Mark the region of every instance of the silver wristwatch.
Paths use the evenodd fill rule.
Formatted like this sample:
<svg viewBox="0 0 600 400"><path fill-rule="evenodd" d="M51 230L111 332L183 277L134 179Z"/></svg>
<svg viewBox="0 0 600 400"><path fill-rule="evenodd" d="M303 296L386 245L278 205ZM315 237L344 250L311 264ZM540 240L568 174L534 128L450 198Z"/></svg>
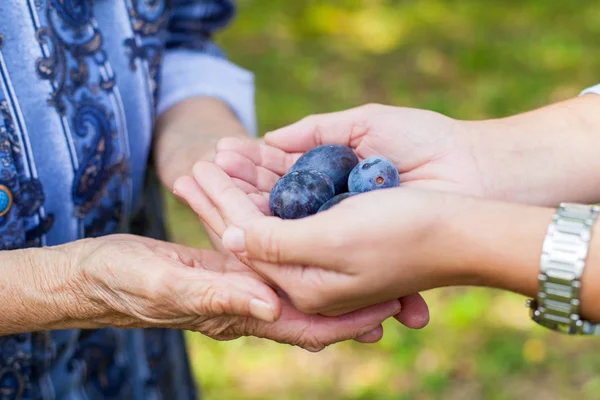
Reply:
<svg viewBox="0 0 600 400"><path fill-rule="evenodd" d="M594 222L600 211L600 207L563 203L558 208L548 228L544 242L540 264L540 273L538 277L539 286L537 300L528 300L527 306L531 309L531 318L539 324L547 328L571 335L591 335L600 334L600 324L593 324L580 318L579 313L580 302L579 297L581 284L580 279L583 272Z"/></svg>

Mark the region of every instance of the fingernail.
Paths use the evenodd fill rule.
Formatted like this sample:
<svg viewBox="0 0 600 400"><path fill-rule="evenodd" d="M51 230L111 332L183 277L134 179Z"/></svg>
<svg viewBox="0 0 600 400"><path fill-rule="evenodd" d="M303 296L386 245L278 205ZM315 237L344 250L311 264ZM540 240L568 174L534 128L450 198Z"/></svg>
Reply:
<svg viewBox="0 0 600 400"><path fill-rule="evenodd" d="M275 315L273 307L269 304L262 300L258 299L251 299L249 306L251 315L256 318L266 322L275 322Z"/></svg>
<svg viewBox="0 0 600 400"><path fill-rule="evenodd" d="M237 253L241 253L246 251L245 233L242 229L235 227L228 227L224 232L222 238L222 242L225 247L230 251Z"/></svg>
<svg viewBox="0 0 600 400"><path fill-rule="evenodd" d="M179 196L179 192L175 189L174 188L172 192L175 196Z"/></svg>

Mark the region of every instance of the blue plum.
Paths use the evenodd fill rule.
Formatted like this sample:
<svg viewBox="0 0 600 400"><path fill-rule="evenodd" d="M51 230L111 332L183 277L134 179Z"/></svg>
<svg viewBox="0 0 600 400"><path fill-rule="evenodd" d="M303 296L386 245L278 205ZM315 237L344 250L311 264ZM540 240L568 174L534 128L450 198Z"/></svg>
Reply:
<svg viewBox="0 0 600 400"><path fill-rule="evenodd" d="M347 198L355 195L359 193L351 192L346 192L337 195L326 202L326 203L322 205L318 211L319 212L325 211L338 204L342 201Z"/></svg>
<svg viewBox="0 0 600 400"><path fill-rule="evenodd" d="M334 196L335 192L333 183L327 175L314 171L293 171L283 176L274 186L270 194L269 205L272 215L285 219L298 219L315 214L321 206Z"/></svg>
<svg viewBox="0 0 600 400"><path fill-rule="evenodd" d="M335 187L335 194L347 192L348 177L351 171L358 163L358 158L350 147L342 145L330 144L315 147L301 156L291 168L289 172L307 170L320 172L330 177Z"/></svg>
<svg viewBox="0 0 600 400"><path fill-rule="evenodd" d="M397 187L400 183L399 174L395 166L389 161L381 157L370 157L360 162L351 172L348 179L348 185L349 191L362 193L373 190L393 187Z"/></svg>

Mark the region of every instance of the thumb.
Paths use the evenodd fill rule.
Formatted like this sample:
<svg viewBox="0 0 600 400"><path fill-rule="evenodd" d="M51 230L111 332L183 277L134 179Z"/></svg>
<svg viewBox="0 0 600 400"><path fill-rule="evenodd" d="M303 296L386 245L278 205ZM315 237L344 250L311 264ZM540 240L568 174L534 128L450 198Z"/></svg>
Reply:
<svg viewBox="0 0 600 400"><path fill-rule="evenodd" d="M194 314L205 316L231 316L252 317L267 322L273 322L278 319L281 311L281 305L279 297L268 285L254 277L243 273L220 273L206 270L199 273L196 269L181 270L186 276L178 278L179 287L174 290L180 302Z"/></svg>
<svg viewBox="0 0 600 400"><path fill-rule="evenodd" d="M314 115L305 118L293 124L268 133L264 136L266 144L279 148L287 152L304 152L309 150L314 147L324 144L341 144L350 145L352 138L358 138L364 136L367 128L365 122L374 107L370 105L366 105L343 111L326 114ZM355 146L356 142L351 145Z"/></svg>
<svg viewBox="0 0 600 400"><path fill-rule="evenodd" d="M327 221L330 216L325 213L297 220L283 220L272 217L252 220L242 227L230 226L226 229L222 237L222 241L225 248L240 256L255 260L278 264L294 264L320 266L325 268L337 266L339 262L338 257L341 252L343 235L335 231L334 221Z"/></svg>

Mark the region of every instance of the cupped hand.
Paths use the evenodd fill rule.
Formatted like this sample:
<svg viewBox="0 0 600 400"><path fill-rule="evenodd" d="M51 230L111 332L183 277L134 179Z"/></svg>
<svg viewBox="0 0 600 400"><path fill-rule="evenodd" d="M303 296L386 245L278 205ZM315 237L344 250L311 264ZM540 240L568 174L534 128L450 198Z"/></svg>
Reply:
<svg viewBox="0 0 600 400"><path fill-rule="evenodd" d="M296 310L287 300L281 299L263 279L234 257L229 257L214 251L190 248L179 245L131 235L115 235L102 238L85 240L66 245L74 257L71 263L78 276L76 287L81 296L80 313L73 317L73 325L79 327L117 326L122 327L159 327L192 330L220 340L228 340L243 336L255 336L299 346L312 351L317 351L332 343L362 336L364 342L378 341L382 334L381 322L398 312L401 303L393 301L336 318L304 314Z"/></svg>
<svg viewBox="0 0 600 400"><path fill-rule="evenodd" d="M233 178L238 186L250 195L262 211L268 212L266 197L274 184L288 170L301 154L319 145L328 144L342 144L350 146L361 159L373 156L382 156L393 162L400 172L401 186L410 188L443 190L477 196L486 195L486 186L478 165L477 152L473 151L476 135L471 134L464 123L431 111L380 105L366 105L337 113L309 116L294 124L266 134L263 143L235 138L222 139L218 144L214 162Z"/></svg>
<svg viewBox="0 0 600 400"><path fill-rule="evenodd" d="M286 293L297 308L303 312L337 315L396 298L395 294L407 295L400 300L403 308L396 318L408 327L420 328L426 325L429 317L426 304L419 295L410 295L419 289L420 285L412 285L413 280L408 279L404 289L392 288L383 289L383 285L391 282L391 274L396 274L392 264L400 248L404 248L401 237L385 237L386 243L380 241L390 226L382 226L382 221L390 224L390 216L385 214L397 207L387 193L379 193L361 195L359 200L346 203L350 198L334 208L333 216L328 212L296 222L304 224L314 222L309 229L302 228L289 236L298 239L297 247L290 241L285 252L306 258L290 259L279 246L283 239L281 235L295 230L295 225L263 214L249 196L235 184L220 167L213 163L201 162L194 167L194 178L184 177L175 182L175 188L178 194L186 200L207 225L222 238L228 227L237 227L244 230L248 248L240 249L224 238L224 243L244 262ZM368 277L359 279L351 274L360 270L370 272ZM422 231L416 226L409 230L417 238ZM370 279L376 280L376 284L363 286ZM343 204L344 215L339 215L340 210L334 210ZM380 207L382 199L387 199L387 207ZM348 270L333 270L343 264ZM343 301L329 301L342 295ZM377 291L374 295L367 293L373 289ZM335 264L330 263L335 257Z"/></svg>

